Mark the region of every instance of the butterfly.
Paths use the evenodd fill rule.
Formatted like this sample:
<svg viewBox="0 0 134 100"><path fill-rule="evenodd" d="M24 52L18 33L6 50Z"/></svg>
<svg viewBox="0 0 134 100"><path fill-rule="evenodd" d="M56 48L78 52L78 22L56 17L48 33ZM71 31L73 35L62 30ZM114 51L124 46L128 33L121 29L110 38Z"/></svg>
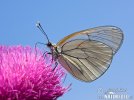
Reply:
<svg viewBox="0 0 134 100"><path fill-rule="evenodd" d="M48 41L48 43L46 44L49 49L50 47L50 53L52 54L52 58L56 61L57 61L73 76L77 79L86 82L91 82L97 79L105 73L109 67L112 61L113 56L114 56L119 49L122 44L123 40L123 31L119 28L115 26L101 26L84 30L77 32L71 34L65 37L61 40L55 45L50 42L47 35L43 29L40 23L37 23L37 26L42 32L46 37Z"/></svg>

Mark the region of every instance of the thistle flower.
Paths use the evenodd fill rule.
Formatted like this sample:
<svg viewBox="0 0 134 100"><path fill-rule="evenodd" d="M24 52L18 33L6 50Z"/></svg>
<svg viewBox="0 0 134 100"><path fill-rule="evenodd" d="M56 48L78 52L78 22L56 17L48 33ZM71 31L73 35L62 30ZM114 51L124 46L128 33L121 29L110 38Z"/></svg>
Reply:
<svg viewBox="0 0 134 100"><path fill-rule="evenodd" d="M43 57L41 51L37 50L37 52L33 49L27 46L28 47L16 46L0 46L0 100L55 100L66 92L68 88L62 86L62 79L63 79L65 74L63 70L59 64L54 71L52 65L54 64L51 62L51 58L50 56L46 54L46 57Z"/></svg>

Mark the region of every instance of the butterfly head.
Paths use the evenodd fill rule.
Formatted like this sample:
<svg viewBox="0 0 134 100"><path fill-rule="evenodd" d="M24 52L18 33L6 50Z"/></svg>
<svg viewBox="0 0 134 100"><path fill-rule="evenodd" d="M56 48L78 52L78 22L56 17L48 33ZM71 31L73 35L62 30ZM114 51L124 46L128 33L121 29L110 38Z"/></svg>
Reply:
<svg viewBox="0 0 134 100"><path fill-rule="evenodd" d="M51 51L57 50L57 46L56 45L51 43L52 42L49 42L45 45L47 45L47 47L51 49Z"/></svg>
<svg viewBox="0 0 134 100"><path fill-rule="evenodd" d="M54 44L53 45L50 41L49 43L48 41L47 46L50 50L50 52L52 55L53 60L56 61L59 56L60 56L60 52L58 47Z"/></svg>

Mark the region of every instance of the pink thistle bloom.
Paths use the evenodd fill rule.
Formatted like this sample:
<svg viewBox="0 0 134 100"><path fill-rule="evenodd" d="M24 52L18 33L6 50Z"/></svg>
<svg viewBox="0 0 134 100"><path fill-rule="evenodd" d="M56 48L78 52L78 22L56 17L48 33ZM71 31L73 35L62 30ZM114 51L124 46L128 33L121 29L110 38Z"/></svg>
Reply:
<svg viewBox="0 0 134 100"><path fill-rule="evenodd" d="M30 47L14 46L0 46L0 100L55 100L59 97L63 95L68 89L68 87L63 87L62 84L62 79L64 79L64 75L65 75L64 71L58 63L58 65L54 71L52 66L53 64L51 61L51 56L50 56L46 54L46 57L43 57L41 51L37 50L37 52L31 48Z"/></svg>

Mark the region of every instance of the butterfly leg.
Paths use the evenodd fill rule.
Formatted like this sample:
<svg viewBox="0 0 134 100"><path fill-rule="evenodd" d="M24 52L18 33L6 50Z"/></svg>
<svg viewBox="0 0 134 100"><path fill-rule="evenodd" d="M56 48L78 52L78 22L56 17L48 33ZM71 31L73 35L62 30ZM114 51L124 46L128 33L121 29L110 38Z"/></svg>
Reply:
<svg viewBox="0 0 134 100"><path fill-rule="evenodd" d="M54 71L56 68L58 64L59 63L55 62L55 65L52 71Z"/></svg>
<svg viewBox="0 0 134 100"><path fill-rule="evenodd" d="M36 55L37 57L37 45L42 44L43 45L47 45L45 44L40 42L36 42L35 45L35 49Z"/></svg>
<svg viewBox="0 0 134 100"><path fill-rule="evenodd" d="M53 60L53 53L49 52L45 53L51 55L52 55L52 58L51 63L53 63L54 59ZM55 60L54 68L51 70L54 71L58 64ZM45 55L44 57L46 57Z"/></svg>
<svg viewBox="0 0 134 100"><path fill-rule="evenodd" d="M47 45L45 43L37 42L35 43L35 47L36 49L38 44Z"/></svg>
<svg viewBox="0 0 134 100"><path fill-rule="evenodd" d="M51 53L47 51L43 53L43 57L45 58L47 54L50 55L52 55L52 53Z"/></svg>
<svg viewBox="0 0 134 100"><path fill-rule="evenodd" d="M35 44L35 48L36 54L37 56L37 45L40 45L38 44L46 46L46 44L45 43L37 42ZM46 57L46 54L51 54L51 55L53 54L48 51L47 51L45 52L44 52L42 56L45 57Z"/></svg>

